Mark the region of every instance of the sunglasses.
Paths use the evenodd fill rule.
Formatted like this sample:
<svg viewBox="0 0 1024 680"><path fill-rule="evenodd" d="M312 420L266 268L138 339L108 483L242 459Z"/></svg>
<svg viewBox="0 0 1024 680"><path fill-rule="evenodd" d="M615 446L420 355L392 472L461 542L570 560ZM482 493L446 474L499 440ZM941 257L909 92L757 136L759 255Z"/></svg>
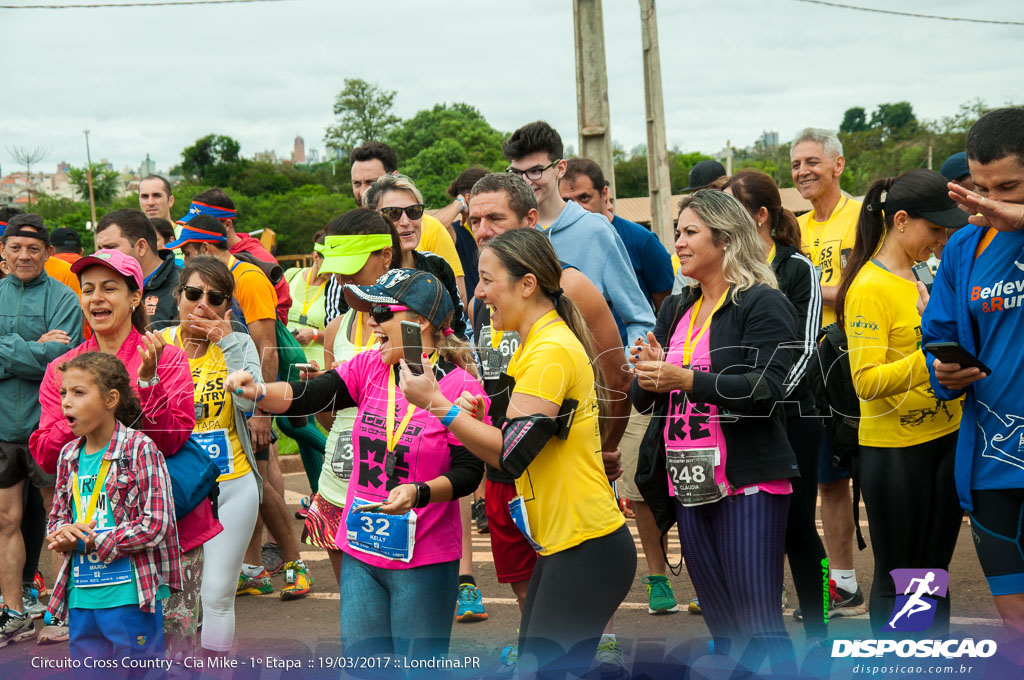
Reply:
<svg viewBox="0 0 1024 680"><path fill-rule="evenodd" d="M387 321L393 318L396 312L409 311L408 307L397 305L375 305L370 309L370 314L374 321L379 324Z"/></svg>
<svg viewBox="0 0 1024 680"><path fill-rule="evenodd" d="M424 204L420 203L407 206L403 208L394 206L381 208L379 212L391 221L399 221L403 212L407 215L410 220L416 220L421 218L424 212Z"/></svg>
<svg viewBox="0 0 1024 680"><path fill-rule="evenodd" d="M192 302L197 302L203 297L204 293L209 304L214 307L218 307L225 303L228 296L220 292L211 290L205 291L201 288L190 286L184 286L183 291L186 299Z"/></svg>

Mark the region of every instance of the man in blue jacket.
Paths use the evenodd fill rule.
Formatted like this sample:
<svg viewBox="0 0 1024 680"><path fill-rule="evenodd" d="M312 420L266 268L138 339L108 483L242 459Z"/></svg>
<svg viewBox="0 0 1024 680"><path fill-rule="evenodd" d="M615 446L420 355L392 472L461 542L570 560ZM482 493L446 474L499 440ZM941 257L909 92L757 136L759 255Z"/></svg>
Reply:
<svg viewBox="0 0 1024 680"><path fill-rule="evenodd" d="M534 191L539 209L539 225L548 235L560 260L580 270L601 291L612 310L624 345L652 330L655 321L653 312L637 282L625 245L604 217L586 210L575 202L562 200L558 182L565 175L567 162L563 157L563 146L559 134L544 121L535 121L516 130L503 144L503 153L510 163L508 171L523 178Z"/></svg>
<svg viewBox="0 0 1024 680"><path fill-rule="evenodd" d="M928 355L931 382L937 399L950 400L965 396L955 464L955 477L960 504L970 512L975 547L996 605L1005 625L1018 634L1024 633L1024 537L1019 529L1024 515L1024 409L1020 396L1020 372L1024 364L1024 313L1024 180L1024 108L1004 108L987 113L971 129L967 138L967 158L975 192L951 183L951 193L971 215L971 225L956 232L947 244L922 321L922 342L955 341L991 369L991 375L953 363L943 363Z"/></svg>
<svg viewBox="0 0 1024 680"><path fill-rule="evenodd" d="M10 219L3 232L2 255L10 274L0 282L0 399L5 417L0 419L0 583L4 604L0 614L0 649L10 643L30 638L34 633L32 619L25 615L22 597L22 570L25 560L25 544L20 530L23 501L23 486L26 479L52 494L54 477L43 472L34 461L27 447L29 436L37 428L40 416L39 387L48 363L81 341L82 315L78 298L74 291L46 274L44 266L49 256L49 235L42 219L35 214L19 214Z"/></svg>

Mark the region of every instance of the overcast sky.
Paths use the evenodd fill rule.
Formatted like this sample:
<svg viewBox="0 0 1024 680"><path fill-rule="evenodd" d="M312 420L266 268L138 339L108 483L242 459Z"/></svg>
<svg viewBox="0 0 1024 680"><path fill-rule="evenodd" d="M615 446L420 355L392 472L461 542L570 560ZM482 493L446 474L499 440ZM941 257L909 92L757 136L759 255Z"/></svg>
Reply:
<svg viewBox="0 0 1024 680"><path fill-rule="evenodd" d="M440 102L464 101L477 107L494 127L507 132L532 119L545 119L559 130L566 144L577 146L572 0L342 2L338 0L298 1L214 6L0 11L3 34L3 112L0 116L0 145L45 146L53 149L40 169L52 171L57 161L85 164L83 129L89 128L93 159L108 158L116 167L137 166L148 152L162 170L180 161L180 151L206 133L228 134L241 142L243 156L270 148L287 159L296 134L304 136L307 148L323 148L323 131L332 119L332 103L345 78L359 77L397 91L396 113L404 118ZM959 104L978 96L991 105L1022 100L1024 26L1000 26L886 16L784 0L661 1L657 6L668 142L686 151L717 152L729 138L737 146L749 145L765 130L777 130L784 141L806 125L836 128L846 108L909 100L920 119L954 114ZM628 149L645 141L639 9L636 0L603 0L613 138ZM1014 21L1024 20L1024 2L1016 0L900 0L899 10ZM0 166L5 174L17 169L9 153L1 148ZM893 8L886 0L848 0L851 4ZM3 4L41 4L39 0L4 0Z"/></svg>

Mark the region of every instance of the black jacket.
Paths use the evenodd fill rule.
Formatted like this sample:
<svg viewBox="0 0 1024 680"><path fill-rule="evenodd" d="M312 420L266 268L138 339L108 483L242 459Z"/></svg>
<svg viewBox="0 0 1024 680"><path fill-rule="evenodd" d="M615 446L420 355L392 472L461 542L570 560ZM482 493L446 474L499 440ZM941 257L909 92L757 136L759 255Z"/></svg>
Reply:
<svg viewBox="0 0 1024 680"><path fill-rule="evenodd" d="M805 417L817 414L807 374L816 350L816 337L821 324L822 302L821 290L816 270L812 262L792 246L776 243L776 254L771 264L781 291L794 306L797 317L797 340L801 343L794 353L792 367L784 382L787 396L791 401L786 403L786 418Z"/></svg>
<svg viewBox="0 0 1024 680"><path fill-rule="evenodd" d="M729 297L714 315L710 326L711 372L695 371L690 399L694 402L718 405L721 426L728 450L725 472L729 486L738 488L757 483L799 476L795 455L788 441L783 408L775 408L785 397L784 381L791 368L795 349L799 345L794 306L778 291L760 284L739 294L735 303ZM664 470L664 439L662 435L669 395L642 390L634 378L630 396L635 407L642 413L656 412L642 444L636 478L638 486L655 513L659 526L666 532L667 511L671 506L664 474L651 472L659 466ZM693 289L684 289L683 293L668 298L661 306L653 332L658 342L666 349L678 323L698 297Z"/></svg>
<svg viewBox="0 0 1024 680"><path fill-rule="evenodd" d="M176 325L178 316L178 307L175 293L179 283L179 276L182 271L176 264L173 251L159 251L163 258L163 262L151 275L143 290L143 303L149 317L149 330L157 330Z"/></svg>

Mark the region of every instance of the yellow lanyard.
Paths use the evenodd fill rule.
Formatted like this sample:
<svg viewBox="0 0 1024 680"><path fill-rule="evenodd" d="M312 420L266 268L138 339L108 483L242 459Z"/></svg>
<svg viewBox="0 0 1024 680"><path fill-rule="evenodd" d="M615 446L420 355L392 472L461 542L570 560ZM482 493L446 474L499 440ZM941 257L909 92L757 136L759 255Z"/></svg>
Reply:
<svg viewBox="0 0 1024 680"><path fill-rule="evenodd" d="M89 501L85 514L83 515L81 507L81 494L79 486L79 480L76 472L72 476L73 499L74 498L77 521L88 524L91 520L96 508L97 502L104 485L110 466L110 459L104 459L101 463L95 482L94 488Z"/></svg>
<svg viewBox="0 0 1024 680"><path fill-rule="evenodd" d="M773 242L772 246L768 254L767 259L767 264L771 265L775 258L777 250L776 244Z"/></svg>
<svg viewBox="0 0 1024 680"><path fill-rule="evenodd" d="M693 352L703 336L709 328L714 314L723 304L729 292L728 288L720 298L710 314L700 328L696 337L691 340L693 329L704 299L703 295L698 300L691 309L691 315L686 335L684 339L682 362L682 366L687 367L690 365Z"/></svg>
<svg viewBox="0 0 1024 680"><path fill-rule="evenodd" d="M306 317L308 311L312 304L318 300L323 293L326 287L326 283L316 288L317 293L311 300L309 297L309 292L312 287L312 268L310 268L306 280L307 287L304 294L304 301L301 313L301 317Z"/></svg>
<svg viewBox="0 0 1024 680"><path fill-rule="evenodd" d="M414 405L408 403L406 412L401 421L397 431L395 431L396 386L393 367L388 366L388 374L389 378L388 389L388 397L386 417L386 439L388 451L393 452L395 451L401 437L408 425L415 409ZM425 369L430 370L429 364Z"/></svg>
<svg viewBox="0 0 1024 680"><path fill-rule="evenodd" d="M357 312L354 318L356 325L355 344L356 353L360 353L370 348L373 344L375 340L374 335L371 333L367 343L364 346L362 341L363 333L363 312Z"/></svg>

